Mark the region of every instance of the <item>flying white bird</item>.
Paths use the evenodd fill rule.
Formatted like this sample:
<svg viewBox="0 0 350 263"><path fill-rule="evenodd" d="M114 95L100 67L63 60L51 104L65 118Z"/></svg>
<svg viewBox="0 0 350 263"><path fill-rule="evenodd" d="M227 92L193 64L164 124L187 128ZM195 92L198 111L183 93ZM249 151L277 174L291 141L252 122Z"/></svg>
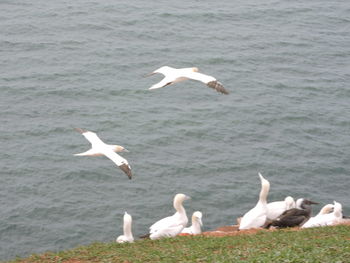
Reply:
<svg viewBox="0 0 350 263"><path fill-rule="evenodd" d="M104 155L114 162L131 180L132 177L131 168L127 160L115 153L119 152L128 151L124 147L117 145L110 145L106 144L98 137L96 133L78 128L75 129L84 136L91 144L91 149L87 151L82 153L74 154L76 156L100 156Z"/></svg>
<svg viewBox="0 0 350 263"><path fill-rule="evenodd" d="M147 75L148 76L158 73L163 74L165 77L158 83L154 85L149 88L150 90L155 89L161 88L166 86L189 79L196 80L201 82L221 93L226 94L230 93L224 88L222 84L213 77L208 75L203 74L198 72L198 68L194 67L190 68L184 68L178 69L167 66L164 66L160 68Z"/></svg>
<svg viewBox="0 0 350 263"><path fill-rule="evenodd" d="M202 233L201 228L202 225L203 227L202 218L202 213L199 211L197 211L193 213L192 218L192 225L189 227L183 229L181 233L185 233L195 235L201 234Z"/></svg>
<svg viewBox="0 0 350 263"><path fill-rule="evenodd" d="M270 186L270 184L259 172L259 176L261 181L261 189L258 202L257 202L256 206L247 212L242 218L240 222L239 230L262 227L265 224L267 216L267 198Z"/></svg>
<svg viewBox="0 0 350 263"><path fill-rule="evenodd" d="M165 237L174 237L180 233L184 229L188 222L188 218L187 217L186 212L182 204L186 200L190 198L183 194L176 194L173 201L173 205L177 212L173 215L162 219L153 224L150 228L150 233L149 237L153 240Z"/></svg>
<svg viewBox="0 0 350 263"><path fill-rule="evenodd" d="M131 227L132 225L132 219L131 215L129 215L126 211L123 217L123 235L120 235L116 240L116 242L121 243L125 243L127 242L132 243L134 240L132 233Z"/></svg>

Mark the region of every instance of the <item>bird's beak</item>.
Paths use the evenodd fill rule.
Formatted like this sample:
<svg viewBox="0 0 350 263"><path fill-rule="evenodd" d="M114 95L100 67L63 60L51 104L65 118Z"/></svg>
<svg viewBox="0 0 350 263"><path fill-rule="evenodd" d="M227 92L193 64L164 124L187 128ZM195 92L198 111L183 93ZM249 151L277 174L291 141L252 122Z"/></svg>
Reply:
<svg viewBox="0 0 350 263"><path fill-rule="evenodd" d="M123 150L123 152L129 152L129 149L128 151L125 147Z"/></svg>
<svg viewBox="0 0 350 263"><path fill-rule="evenodd" d="M200 226L203 226L202 219L200 218L198 218L198 223L199 221Z"/></svg>
<svg viewBox="0 0 350 263"><path fill-rule="evenodd" d="M148 74L143 75L145 76L143 77L148 77L154 75L156 73L152 72Z"/></svg>
<svg viewBox="0 0 350 263"><path fill-rule="evenodd" d="M309 200L305 200L306 203L309 204L319 204L319 203Z"/></svg>
<svg viewBox="0 0 350 263"><path fill-rule="evenodd" d="M186 195L185 200L187 200L191 199L191 197Z"/></svg>

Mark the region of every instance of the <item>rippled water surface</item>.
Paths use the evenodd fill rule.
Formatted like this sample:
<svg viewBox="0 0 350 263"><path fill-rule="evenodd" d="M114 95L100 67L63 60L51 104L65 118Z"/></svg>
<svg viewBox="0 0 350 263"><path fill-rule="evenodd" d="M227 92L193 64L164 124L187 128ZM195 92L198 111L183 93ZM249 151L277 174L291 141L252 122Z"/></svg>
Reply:
<svg viewBox="0 0 350 263"><path fill-rule="evenodd" d="M348 1L222 1L215 3L211 1L87 1L1 0L0 5L0 143L0 259L4 260L37 252L62 250L97 241L112 241L121 233L122 214L127 210L134 218L133 232L136 236L146 233L149 226L158 219L173 213L172 200L175 194L181 192L193 197L184 204L189 215L196 210L203 211L204 230L235 223L236 218L255 205L260 188L259 171L272 183L268 200L282 200L286 195L309 198L322 204L337 200L343 204L344 213L350 214L349 192L350 160L350 59L350 5ZM158 75L147 78L142 76L164 65L179 67L196 66L203 72L217 77L231 93L227 96L219 94L199 82L189 81L153 91L146 90L163 77ZM75 157L71 154L87 150L90 145L82 136L74 131L74 126L96 131L106 143L123 145L131 152L121 154L130 161L135 178L130 181L111 161L103 157Z"/></svg>

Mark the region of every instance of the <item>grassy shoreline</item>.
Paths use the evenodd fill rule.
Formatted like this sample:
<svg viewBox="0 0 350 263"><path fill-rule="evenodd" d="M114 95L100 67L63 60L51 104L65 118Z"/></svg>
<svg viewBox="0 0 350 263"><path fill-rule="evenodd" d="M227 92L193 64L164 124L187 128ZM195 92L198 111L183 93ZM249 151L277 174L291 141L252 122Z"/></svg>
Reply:
<svg viewBox="0 0 350 263"><path fill-rule="evenodd" d="M342 263L350 262L350 225L340 225L339 226L314 228L297 231L290 229L274 231L259 231L254 234L244 234L220 237L200 235L196 236L182 236L154 241L148 240L140 240L130 244L104 243L93 243L93 244L55 253L49 252L42 254L35 254L23 259L19 258L8 262L15 263L46 262L78 263L87 262L237 262L241 261L248 262L332 262Z"/></svg>

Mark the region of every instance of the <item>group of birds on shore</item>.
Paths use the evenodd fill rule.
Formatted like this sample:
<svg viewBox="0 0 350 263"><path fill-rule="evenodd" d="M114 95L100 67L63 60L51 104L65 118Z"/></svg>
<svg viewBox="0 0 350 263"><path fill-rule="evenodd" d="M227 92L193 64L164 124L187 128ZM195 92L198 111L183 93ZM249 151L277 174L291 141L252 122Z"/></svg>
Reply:
<svg viewBox="0 0 350 263"><path fill-rule="evenodd" d="M186 227L188 222L188 218L183 204L184 201L190 199L190 197L184 194L180 193L176 194L173 200L173 206L176 211L173 215L161 219L153 224L149 228L149 233L140 237L141 238L149 238L154 240L166 237L174 237L180 234L187 234L194 235L201 234L202 232L201 228L203 224L202 221L202 212L198 211L195 211L192 216L192 224L190 227ZM132 217L126 211L123 218L123 235L119 236L115 241L119 243L132 242L135 240L134 239L131 228L132 222Z"/></svg>
<svg viewBox="0 0 350 263"><path fill-rule="evenodd" d="M244 230L254 228L264 228L275 227L279 228L299 226L303 228L338 224L343 219L342 210L342 205L336 201L332 204L326 204L316 216L311 217L311 205L318 203L305 199L301 198L296 201L289 196L284 199L286 200L267 203L267 198L271 184L259 173L261 184L261 189L258 202L255 207L250 210L237 220L239 224L239 230ZM153 240L168 237L174 237L182 233L193 234L201 234L202 220L202 213L199 211L194 212L192 216L192 225L186 229L188 219L182 202L190 198L183 194L177 194L174 198L173 203L176 213L171 216L162 219L150 226L148 234L142 237L148 237ZM197 80L204 83L209 87L223 94L230 93L215 78L198 72L198 68L184 68L178 69L166 66L164 66L147 75L159 73L165 76L162 80L149 88L151 90L160 88L189 79ZM91 149L83 153L75 154L75 156L105 156L111 160L127 175L129 179L132 179L131 167L126 159L116 153L123 152L129 152L123 146L106 144L98 137L96 133L78 128L75 129L91 143ZM123 234L116 239L117 243L133 242L134 238L132 232L132 217L126 211L123 217Z"/></svg>
<svg viewBox="0 0 350 263"><path fill-rule="evenodd" d="M342 222L343 218L342 211L342 205L334 200L334 204L326 204L315 217L311 217L312 210L311 205L317 203L308 199L300 198L295 201L292 196L288 196L282 201L277 201L268 203L267 199L270 188L270 182L259 173L261 184L261 189L256 206L244 214L242 218L239 219L239 230L242 230L254 228L268 228L273 227L277 228L294 227L298 226L303 228L333 225Z"/></svg>
<svg viewBox="0 0 350 263"><path fill-rule="evenodd" d="M238 218L239 230L246 230L254 228L268 228L272 227L277 228L295 227L308 228L335 225L344 222L345 218L342 213L342 205L334 200L334 204L326 204L316 216L311 217L311 205L317 203L307 199L301 198L296 201L291 196L287 196L284 200L267 203L267 198L271 184L259 173L261 184L261 189L256 206L244 214L242 218ZM180 193L174 196L173 206L176 211L174 215L161 219L149 227L149 234L140 237L144 238L148 237L153 240L168 237L174 237L180 234L189 234L194 235L201 234L202 220L202 213L199 211L194 212L192 216L192 225L186 229L188 221L185 209L182 203L190 197ZM115 240L119 243L133 242L134 238L131 231L132 217L125 211L124 218L124 223L123 227L124 233Z"/></svg>

